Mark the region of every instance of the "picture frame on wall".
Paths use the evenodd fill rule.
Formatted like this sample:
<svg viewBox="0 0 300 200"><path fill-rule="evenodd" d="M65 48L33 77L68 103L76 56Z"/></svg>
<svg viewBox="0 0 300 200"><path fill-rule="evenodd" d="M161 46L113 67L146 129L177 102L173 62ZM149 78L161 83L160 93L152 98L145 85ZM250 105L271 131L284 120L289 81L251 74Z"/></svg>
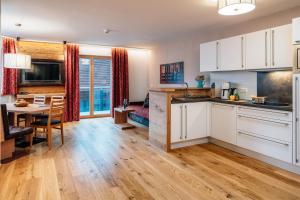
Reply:
<svg viewBox="0 0 300 200"><path fill-rule="evenodd" d="M174 63L164 64L160 65L160 84L183 84L184 82L184 62L178 62Z"/></svg>

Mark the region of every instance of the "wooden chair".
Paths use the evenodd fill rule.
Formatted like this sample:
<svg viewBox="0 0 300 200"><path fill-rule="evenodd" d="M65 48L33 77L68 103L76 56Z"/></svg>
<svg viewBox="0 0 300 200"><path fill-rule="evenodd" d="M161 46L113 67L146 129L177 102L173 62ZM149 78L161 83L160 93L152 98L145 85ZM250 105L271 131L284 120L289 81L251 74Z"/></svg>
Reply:
<svg viewBox="0 0 300 200"><path fill-rule="evenodd" d="M33 130L31 127L20 127L10 126L8 116L6 104L1 104L1 114L3 126L4 136L4 140L5 141L1 142L1 149L0 154L1 159L12 157L12 153L14 152L15 146L15 139L21 137L23 137L29 135L30 149L28 150L30 150L32 146Z"/></svg>
<svg viewBox="0 0 300 200"><path fill-rule="evenodd" d="M55 99L51 100L49 114L48 113L48 118L45 118L37 120L32 123L31 124L34 129L35 133L37 128L42 128L46 130L47 138L47 140L49 148L50 150L52 147L52 128L60 129L61 131L61 140L63 145L64 143L64 136L63 127L64 113L64 109L65 103L64 105L64 100L58 100L60 99L54 100Z"/></svg>
<svg viewBox="0 0 300 200"><path fill-rule="evenodd" d="M33 104L42 105L44 105L46 100L46 97L42 95L38 95L34 96ZM26 118L26 115L24 114L21 114L17 115L17 126L21 126L20 125L21 122L25 122ZM35 116L40 114L38 114L32 116L35 117L37 117Z"/></svg>

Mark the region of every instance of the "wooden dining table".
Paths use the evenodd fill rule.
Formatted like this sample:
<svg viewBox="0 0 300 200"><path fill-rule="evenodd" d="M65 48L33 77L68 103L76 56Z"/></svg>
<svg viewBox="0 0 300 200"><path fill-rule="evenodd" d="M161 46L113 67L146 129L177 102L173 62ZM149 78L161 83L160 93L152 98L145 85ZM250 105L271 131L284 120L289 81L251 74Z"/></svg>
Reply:
<svg viewBox="0 0 300 200"><path fill-rule="evenodd" d="M7 105L7 110L9 113L13 113L13 115L10 114L10 121L12 124L10 125L14 125L14 120L16 115L21 114L26 114L25 125L27 127L29 127L31 125L32 119L32 115L35 114L47 112L50 110L50 105L46 105L30 104L28 106L24 107L16 107L14 103L5 104Z"/></svg>

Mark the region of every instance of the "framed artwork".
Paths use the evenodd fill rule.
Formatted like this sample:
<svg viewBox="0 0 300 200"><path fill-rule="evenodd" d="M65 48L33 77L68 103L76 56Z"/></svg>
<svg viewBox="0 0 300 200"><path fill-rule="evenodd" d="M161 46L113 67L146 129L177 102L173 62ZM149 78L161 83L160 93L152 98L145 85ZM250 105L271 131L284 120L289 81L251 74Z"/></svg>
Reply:
<svg viewBox="0 0 300 200"><path fill-rule="evenodd" d="M183 84L184 82L184 62L178 62L176 63L164 64L160 65L160 84Z"/></svg>

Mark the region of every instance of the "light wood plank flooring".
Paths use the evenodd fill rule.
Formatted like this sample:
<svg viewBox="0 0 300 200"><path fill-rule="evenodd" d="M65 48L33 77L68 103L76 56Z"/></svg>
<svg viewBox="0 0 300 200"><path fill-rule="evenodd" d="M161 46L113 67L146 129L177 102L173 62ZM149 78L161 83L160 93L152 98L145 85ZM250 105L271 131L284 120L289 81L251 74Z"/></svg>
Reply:
<svg viewBox="0 0 300 200"><path fill-rule="evenodd" d="M177 150L171 153L166 153L151 145L146 139L147 130L142 127L122 132L114 126L110 118L89 119L76 123L70 123L65 126L65 146L60 146L60 135L55 133L53 147L50 152L45 144L35 145L31 154L10 163L2 165L0 172L0 200L21 199L39 199L43 200L48 199L54 200L65 199L101 199L105 200L116 199L135 199L139 200L154 199L186 200L243 199L256 199L285 200L300 199L300 176L279 169L250 158L211 144L200 145Z"/></svg>

